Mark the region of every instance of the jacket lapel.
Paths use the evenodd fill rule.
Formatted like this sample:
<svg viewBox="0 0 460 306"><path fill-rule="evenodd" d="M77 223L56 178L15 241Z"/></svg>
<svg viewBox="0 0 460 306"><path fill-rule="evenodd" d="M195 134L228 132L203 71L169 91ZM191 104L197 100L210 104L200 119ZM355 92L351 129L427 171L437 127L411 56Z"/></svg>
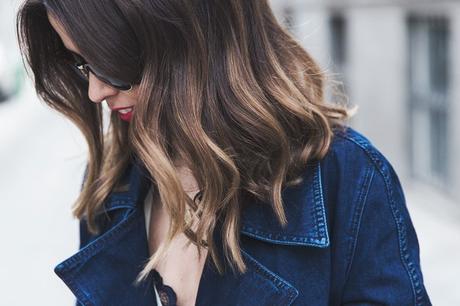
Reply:
<svg viewBox="0 0 460 306"><path fill-rule="evenodd" d="M285 227L281 226L269 204L257 200L251 197L244 199L241 234L251 238L280 245L293 245L326 248L330 243L328 235L326 216L321 179L321 169L320 162L308 165L303 177L304 181L298 186L286 188L282 193L282 197L288 223ZM286 278L290 275L280 275L260 261L263 256L253 249L251 254L249 250L251 242L241 241L242 253L247 270L244 274L236 275L230 272L220 276L209 262L205 266L197 297L197 306L215 305L226 306L284 306L293 305L300 292ZM215 234L214 239L218 245L218 249L223 250L219 237ZM247 252L244 247L248 247ZM219 258L223 258L222 253Z"/></svg>
<svg viewBox="0 0 460 306"><path fill-rule="evenodd" d="M112 212L115 220L120 220L111 225L107 231L83 247L74 255L56 266L55 272L73 292L81 304L94 306L109 305L130 306L156 305L152 277L139 286L134 286L134 281L148 257L148 248L143 211L143 201L148 189L150 182L142 167L134 163L125 179L129 182L129 191L111 194L106 204L107 211ZM287 188L282 192L289 224L285 227L281 227L271 209L267 209L267 204L252 199L245 201L242 217L242 234L248 237L277 244L327 247L329 242L321 183L319 163L308 167L304 181L300 186ZM246 274L235 274L230 271L222 276L217 273L210 259L206 261L199 285L196 306L212 305L245 306L255 305L262 306L281 306L292 305L299 293L297 289L283 277L278 275L258 261L258 254L250 254L243 247L242 254L247 267ZM221 242L216 230L215 242L221 247Z"/></svg>
<svg viewBox="0 0 460 306"><path fill-rule="evenodd" d="M309 164L303 176L303 181L299 186L285 188L282 193L282 198L288 223L284 228L280 225L272 209L268 209L270 204L255 200L246 201L242 215L242 233L253 238L277 244L307 246L311 246L324 248L329 246L329 238L327 230L327 225L321 178L321 166L319 162L313 164Z"/></svg>
<svg viewBox="0 0 460 306"><path fill-rule="evenodd" d="M272 272L243 250L242 254L248 270L243 274L234 274L229 271L223 275L218 274L211 262L207 261L203 272L198 291L196 305L197 306L217 305L222 306L284 306L291 305L298 295L298 290L281 277Z"/></svg>
<svg viewBox="0 0 460 306"><path fill-rule="evenodd" d="M66 284L72 291L81 304L95 306L104 305L130 305L149 306L156 305L154 292L152 291L153 281L152 277L138 286L133 283L149 255L145 226L145 222L142 209L137 209L148 191L150 183L143 168L136 161L130 165L122 179L123 184L129 183L129 188L125 191L112 193L104 203L106 220L110 220L107 230L99 236L93 237L88 234L85 228L81 229L82 239L80 249L77 253L55 267L54 271Z"/></svg>
<svg viewBox="0 0 460 306"><path fill-rule="evenodd" d="M78 300L83 305L127 305L151 306L156 304L151 288L153 283L151 278L140 286L134 286L134 281L137 275L141 270L141 266L148 257L148 250L145 243L146 238L143 233L145 232L142 215L136 211L96 240L83 248L76 254L60 264L54 269L57 274L73 292Z"/></svg>

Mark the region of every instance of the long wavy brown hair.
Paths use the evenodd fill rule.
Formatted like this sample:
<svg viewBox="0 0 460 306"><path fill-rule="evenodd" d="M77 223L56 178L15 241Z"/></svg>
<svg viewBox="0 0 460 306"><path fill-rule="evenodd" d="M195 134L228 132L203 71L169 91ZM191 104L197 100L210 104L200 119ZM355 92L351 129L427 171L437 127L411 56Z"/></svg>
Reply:
<svg viewBox="0 0 460 306"><path fill-rule="evenodd" d="M38 96L50 106L65 115L77 125L86 138L89 149L87 176L73 210L77 219L86 218L90 232L98 233L95 217L102 209L104 200L117 188L121 175L135 156L141 161L150 175L152 186L172 218L166 241L152 256L137 279L144 279L162 256L175 234L184 233L199 249L206 248L221 273L222 269L213 235L218 220L222 225L221 237L225 259L235 271L245 272L239 241L240 216L243 205L242 194L249 194L268 203L282 225L287 223L281 196L283 188L300 183L308 161L323 159L328 150L335 128L344 127L350 111L343 105L326 103L324 94L325 74L301 45L276 19L267 0L221 0L89 0L85 1L63 0L26 0L19 10L17 21L18 38L25 63L30 70ZM104 131L102 106L90 101L87 94L88 86L65 64L63 43L48 21L47 11L57 17L88 62L95 63L100 70L124 80L140 77L140 94L132 122L122 122L116 114L111 114L108 126ZM197 206L183 190L174 163L180 159L192 172L201 190L201 200ZM198 221L191 231L191 225L184 221L187 206L192 208Z"/></svg>

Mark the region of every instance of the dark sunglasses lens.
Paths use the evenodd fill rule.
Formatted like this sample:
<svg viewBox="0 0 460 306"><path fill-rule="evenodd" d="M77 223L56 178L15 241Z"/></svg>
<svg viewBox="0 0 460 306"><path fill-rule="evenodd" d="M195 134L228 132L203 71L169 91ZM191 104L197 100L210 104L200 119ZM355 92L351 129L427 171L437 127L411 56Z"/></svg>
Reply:
<svg viewBox="0 0 460 306"><path fill-rule="evenodd" d="M113 87L118 89L121 90L127 90L131 89L131 85L120 80L109 76L107 76L93 67L89 65L86 65L89 69L97 78Z"/></svg>
<svg viewBox="0 0 460 306"><path fill-rule="evenodd" d="M120 90L129 90L133 87L131 85L120 80L106 75L85 62L85 60L79 55L72 52L71 54L73 58L74 63L73 67L77 70L80 76L87 80L89 79L89 72L91 71L97 78L111 86Z"/></svg>

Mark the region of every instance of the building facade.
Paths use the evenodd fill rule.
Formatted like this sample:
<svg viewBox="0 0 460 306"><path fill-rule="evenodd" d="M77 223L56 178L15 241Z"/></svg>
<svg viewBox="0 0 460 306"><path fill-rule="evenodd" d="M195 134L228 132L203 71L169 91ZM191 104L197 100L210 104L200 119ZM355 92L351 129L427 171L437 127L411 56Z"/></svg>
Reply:
<svg viewBox="0 0 460 306"><path fill-rule="evenodd" d="M458 17L460 12L460 1L423 0L270 0L275 12L299 41L317 60L327 74L344 83L344 91L350 103L358 106L358 112L351 121L352 125L371 139L376 146L380 148L397 170L402 180L408 183L415 181L421 182L452 198L455 202L460 203L460 165L454 157L460 156L460 106L457 102L460 97L460 58L454 51L460 44L460 21Z"/></svg>

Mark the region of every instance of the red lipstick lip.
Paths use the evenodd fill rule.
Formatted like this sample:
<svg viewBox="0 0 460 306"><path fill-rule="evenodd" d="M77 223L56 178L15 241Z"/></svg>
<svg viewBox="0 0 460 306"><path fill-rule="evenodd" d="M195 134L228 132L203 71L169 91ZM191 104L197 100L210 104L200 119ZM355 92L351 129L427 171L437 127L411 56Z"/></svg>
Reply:
<svg viewBox="0 0 460 306"><path fill-rule="evenodd" d="M132 118L133 112L132 110L131 112L130 112L126 114L118 113L119 116L121 120L128 122L130 122Z"/></svg>
<svg viewBox="0 0 460 306"><path fill-rule="evenodd" d="M112 111L116 111L124 109L132 108L135 106L133 105L125 107L123 107L111 108Z"/></svg>

